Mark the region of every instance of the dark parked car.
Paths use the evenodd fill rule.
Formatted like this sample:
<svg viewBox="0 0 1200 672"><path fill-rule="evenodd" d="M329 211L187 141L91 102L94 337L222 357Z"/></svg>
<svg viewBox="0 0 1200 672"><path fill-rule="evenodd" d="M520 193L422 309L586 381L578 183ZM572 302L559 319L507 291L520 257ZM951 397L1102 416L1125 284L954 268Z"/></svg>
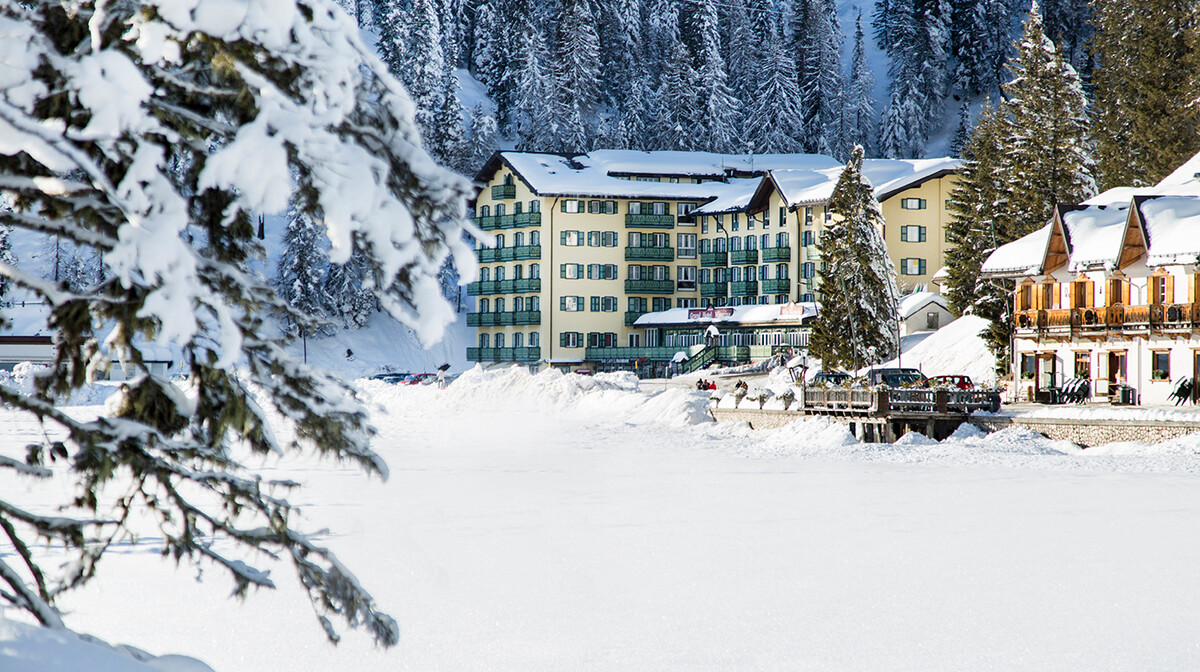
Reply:
<svg viewBox="0 0 1200 672"><path fill-rule="evenodd" d="M841 386L849 382L851 377L848 373L837 371L820 371L814 375L811 384L814 386Z"/></svg>
<svg viewBox="0 0 1200 672"><path fill-rule="evenodd" d="M414 374L403 372L388 372L371 376L371 380L377 380L393 384L407 384L408 379Z"/></svg>
<svg viewBox="0 0 1200 672"><path fill-rule="evenodd" d="M913 387L923 383L925 376L916 368L880 368L870 370L867 375L867 382L871 385L884 385L888 387Z"/></svg>

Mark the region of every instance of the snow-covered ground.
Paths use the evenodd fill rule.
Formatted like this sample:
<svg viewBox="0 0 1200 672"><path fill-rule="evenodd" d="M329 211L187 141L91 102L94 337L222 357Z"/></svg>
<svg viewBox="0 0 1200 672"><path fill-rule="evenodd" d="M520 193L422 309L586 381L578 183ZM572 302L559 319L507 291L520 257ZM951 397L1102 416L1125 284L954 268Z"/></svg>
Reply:
<svg viewBox="0 0 1200 672"><path fill-rule="evenodd" d="M401 622L401 643L391 651L376 650L363 635L351 634L337 648L328 645L286 566L273 573L282 590L252 594L243 604L228 598L230 583L218 573L176 567L157 555L153 535L106 558L94 583L64 602L70 626L113 643L129 643L152 653L193 655L219 672L300 669L404 670L1195 669L1200 665L1193 615L1200 596L1200 538L1187 532L1200 524L1200 439L1083 450L1015 429L985 437L965 431L939 444L912 434L894 445L859 444L839 425L811 420L768 432L706 419L707 394L669 385L647 394L628 377L533 375L516 370L470 371L445 390L362 381L363 394L378 408L379 449L391 466L389 482L367 480L351 469L314 462L268 463L265 472L307 482L293 500L303 505L308 529L334 529L327 542ZM0 669L73 669L19 666L23 630L0 625ZM0 454L11 454L36 427L7 416L0 426ZM36 486L5 482L5 492L37 500Z"/></svg>

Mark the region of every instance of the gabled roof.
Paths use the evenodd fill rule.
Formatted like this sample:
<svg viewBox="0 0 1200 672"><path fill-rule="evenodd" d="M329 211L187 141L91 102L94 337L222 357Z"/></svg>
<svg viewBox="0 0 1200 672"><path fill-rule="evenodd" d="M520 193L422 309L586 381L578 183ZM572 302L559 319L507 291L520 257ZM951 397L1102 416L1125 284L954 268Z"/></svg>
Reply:
<svg viewBox="0 0 1200 672"><path fill-rule="evenodd" d="M1052 221L1036 231L1014 241L1000 246L990 254L981 266L980 276L984 278L997 278L1041 275L1054 225Z"/></svg>
<svg viewBox="0 0 1200 672"><path fill-rule="evenodd" d="M1146 244L1146 264L1152 266L1200 263L1200 196L1159 196L1135 198L1134 202Z"/></svg>
<svg viewBox="0 0 1200 672"><path fill-rule="evenodd" d="M1061 223L1069 254L1068 270L1073 273L1102 268L1115 268L1118 264L1122 249L1123 236L1128 218L1128 204L1120 206L1087 205L1059 206L1056 216Z"/></svg>
<svg viewBox="0 0 1200 672"><path fill-rule="evenodd" d="M559 196L589 198L649 198L706 201L714 196L714 186L722 183L685 184L666 182L629 180L611 176L600 166L591 165L587 155L570 155L505 151L494 154L485 164L476 179L481 182L488 182L502 166L506 166L538 196Z"/></svg>
<svg viewBox="0 0 1200 672"><path fill-rule="evenodd" d="M945 298L940 294L936 292L924 291L919 291L905 296L900 299L898 307L898 315L900 319L906 319L918 313L931 304L935 304L939 306L943 309L948 310L947 304Z"/></svg>

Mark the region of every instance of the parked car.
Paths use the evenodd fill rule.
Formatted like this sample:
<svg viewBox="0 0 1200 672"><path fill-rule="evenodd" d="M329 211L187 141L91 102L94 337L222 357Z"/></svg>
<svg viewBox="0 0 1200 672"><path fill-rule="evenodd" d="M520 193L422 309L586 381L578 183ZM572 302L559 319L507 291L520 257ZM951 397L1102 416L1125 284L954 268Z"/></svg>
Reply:
<svg viewBox="0 0 1200 672"><path fill-rule="evenodd" d="M849 382L851 377L848 373L837 371L823 371L816 372L811 381L811 385L827 387L834 386L841 386Z"/></svg>
<svg viewBox="0 0 1200 672"><path fill-rule="evenodd" d="M975 389L973 382L969 376L958 374L942 375L929 377L926 382L926 387L944 387L962 390L971 390Z"/></svg>
<svg viewBox="0 0 1200 672"><path fill-rule="evenodd" d="M393 384L407 384L407 381L413 374L405 372L389 372L385 373L382 373L371 376L371 380L378 380Z"/></svg>
<svg viewBox="0 0 1200 672"><path fill-rule="evenodd" d="M432 373L416 373L411 375L401 384L409 385L428 384L432 384L436 378L436 374Z"/></svg>
<svg viewBox="0 0 1200 672"><path fill-rule="evenodd" d="M867 381L869 385L884 385L888 387L914 387L923 383L925 376L916 368L880 368L870 370L867 375Z"/></svg>

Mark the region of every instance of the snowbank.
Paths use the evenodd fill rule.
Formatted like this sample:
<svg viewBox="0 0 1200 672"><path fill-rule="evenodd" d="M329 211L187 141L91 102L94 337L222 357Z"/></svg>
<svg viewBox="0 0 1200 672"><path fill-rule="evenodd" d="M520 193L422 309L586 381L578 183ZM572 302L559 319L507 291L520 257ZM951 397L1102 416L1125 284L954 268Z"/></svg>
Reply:
<svg viewBox="0 0 1200 672"><path fill-rule="evenodd" d="M77 634L66 630L55 630L10 620L0 610L0 661L5 672L213 672L211 667L191 657L172 655L158 657L132 647L124 646L113 647L95 638Z"/></svg>

